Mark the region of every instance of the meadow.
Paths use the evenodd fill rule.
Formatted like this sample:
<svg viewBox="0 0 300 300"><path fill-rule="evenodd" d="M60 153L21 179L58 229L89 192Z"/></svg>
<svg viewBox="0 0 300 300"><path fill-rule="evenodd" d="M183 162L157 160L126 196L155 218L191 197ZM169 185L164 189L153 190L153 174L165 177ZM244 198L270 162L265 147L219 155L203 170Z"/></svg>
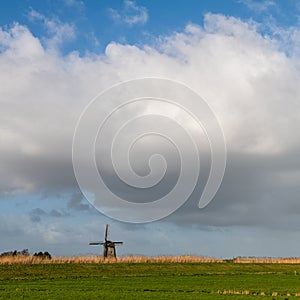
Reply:
<svg viewBox="0 0 300 300"><path fill-rule="evenodd" d="M284 264L285 260L270 260L266 261L260 260L250 262L245 259L225 261L209 258L203 258L187 256L179 257L128 257L115 260L103 260L99 257L55 258L51 260L37 260L30 263L20 258L14 258L10 261L0 261L0 299L300 299L300 266L295 258Z"/></svg>

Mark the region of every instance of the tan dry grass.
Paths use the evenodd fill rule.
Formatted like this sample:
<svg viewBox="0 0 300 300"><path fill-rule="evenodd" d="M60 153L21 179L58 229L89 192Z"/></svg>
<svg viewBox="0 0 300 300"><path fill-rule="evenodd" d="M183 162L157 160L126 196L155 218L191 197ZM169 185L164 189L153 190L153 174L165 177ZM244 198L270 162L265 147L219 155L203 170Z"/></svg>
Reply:
<svg viewBox="0 0 300 300"><path fill-rule="evenodd" d="M0 258L0 264L50 264L89 263L153 263L198 263L223 262L223 260L214 258L195 256L158 256L154 257L144 256L128 256L120 257L116 259L112 258L108 258L104 259L100 256L84 256L62 257L52 257L52 259L42 259L37 257L31 256L5 256Z"/></svg>
<svg viewBox="0 0 300 300"><path fill-rule="evenodd" d="M118 257L118 262L131 263L204 263L219 262L223 262L223 260L210 257L194 256L190 256L187 255L183 256L157 256L153 257L149 256L127 256L119 258Z"/></svg>
<svg viewBox="0 0 300 300"><path fill-rule="evenodd" d="M91 263L101 263L105 264L112 263L220 263L225 262L224 260L211 257L193 256L186 255L184 256L135 256L126 256L120 257L116 259L112 258L103 259L102 256L72 256L74 257L58 256L52 257L52 259L42 259L38 257L32 256L6 256L0 257L0 265L3 264L52 264ZM244 257L238 257L233 259L233 263L256 263L279 264L300 264L300 258L266 258Z"/></svg>
<svg viewBox="0 0 300 300"><path fill-rule="evenodd" d="M247 257L236 257L238 258L234 258L233 261L235 263L258 263L277 264L300 264L300 258L265 258Z"/></svg>

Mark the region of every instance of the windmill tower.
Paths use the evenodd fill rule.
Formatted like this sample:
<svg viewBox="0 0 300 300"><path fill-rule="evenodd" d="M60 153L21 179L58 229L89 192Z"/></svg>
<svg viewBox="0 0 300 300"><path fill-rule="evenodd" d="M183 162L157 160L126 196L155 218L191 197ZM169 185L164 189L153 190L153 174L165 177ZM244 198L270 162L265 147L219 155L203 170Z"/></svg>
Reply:
<svg viewBox="0 0 300 300"><path fill-rule="evenodd" d="M114 242L110 241L110 227L108 223L106 226L105 234L105 238L104 242L102 241L90 242L89 245L102 245L103 247L103 258L112 257L116 258L116 252L115 245L121 245L124 243L122 242Z"/></svg>

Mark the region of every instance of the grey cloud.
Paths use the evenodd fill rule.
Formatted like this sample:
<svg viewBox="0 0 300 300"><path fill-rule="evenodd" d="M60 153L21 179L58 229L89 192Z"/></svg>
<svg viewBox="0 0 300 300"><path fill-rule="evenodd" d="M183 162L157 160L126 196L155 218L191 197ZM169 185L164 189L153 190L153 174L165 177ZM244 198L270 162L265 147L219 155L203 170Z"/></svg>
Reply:
<svg viewBox="0 0 300 300"><path fill-rule="evenodd" d="M52 209L49 214L50 216L55 217L61 217L65 215L63 213L58 211L59 210L53 209Z"/></svg>
<svg viewBox="0 0 300 300"><path fill-rule="evenodd" d="M84 198L84 197L81 192L74 192L68 202L67 206L69 209L73 209L81 211L86 211L90 210L90 206L91 205L82 203L83 201L86 202L87 202Z"/></svg>
<svg viewBox="0 0 300 300"><path fill-rule="evenodd" d="M40 222L41 220L41 216L47 215L46 214L46 213L43 209L39 208L34 208L36 209L32 209L29 214L30 216L30 220L33 222Z"/></svg>
<svg viewBox="0 0 300 300"><path fill-rule="evenodd" d="M178 211L169 217L169 221L177 223L187 227L190 223L202 226L208 225L218 227L243 226L262 227L266 227L270 229L298 230L300 224L298 216L300 211L299 194L299 175L300 163L297 152L281 155L277 155L271 158L267 155L260 156L246 155L241 155L237 153L229 154L227 169L222 185L215 198L207 207L202 210L197 208L198 193L194 193L189 201ZM296 176L294 181L283 179L289 172L292 176ZM287 173L284 169L293 164ZM296 169L298 173L292 171Z"/></svg>
<svg viewBox="0 0 300 300"><path fill-rule="evenodd" d="M47 214L46 213L43 209L39 208L34 208L36 209L31 210L31 214L38 215L39 216Z"/></svg>
<svg viewBox="0 0 300 300"><path fill-rule="evenodd" d="M59 218L64 217L69 215L63 211L60 211L56 209L53 209L49 212L46 211L40 208L35 208L30 211L29 215L32 222L40 222L42 219L42 217L50 217Z"/></svg>
<svg viewBox="0 0 300 300"><path fill-rule="evenodd" d="M37 215L33 214L30 216L31 221L34 222L40 222L41 221L41 217Z"/></svg>

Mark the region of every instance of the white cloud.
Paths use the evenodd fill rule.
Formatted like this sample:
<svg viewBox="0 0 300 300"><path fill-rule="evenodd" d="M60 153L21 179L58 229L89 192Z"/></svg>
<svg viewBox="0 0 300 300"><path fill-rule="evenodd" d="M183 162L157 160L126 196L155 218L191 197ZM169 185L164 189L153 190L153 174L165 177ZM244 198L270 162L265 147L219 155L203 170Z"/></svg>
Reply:
<svg viewBox="0 0 300 300"><path fill-rule="evenodd" d="M274 1L270 0L259 1L253 0L238 0L238 2L242 3L248 7L250 9L258 13L260 13L266 11L270 8L272 7L276 7L276 3Z"/></svg>
<svg viewBox="0 0 300 300"><path fill-rule="evenodd" d="M81 11L85 8L85 6L84 1L78 0L63 0L63 2L64 2L66 6L75 8Z"/></svg>
<svg viewBox="0 0 300 300"><path fill-rule="evenodd" d="M134 1L126 0L124 2L124 8L120 11L119 11L115 9L109 9L110 15L114 21L124 23L130 26L138 24L143 24L147 23L148 19L148 13L146 8L142 6L138 6Z"/></svg>
<svg viewBox="0 0 300 300"><path fill-rule="evenodd" d="M73 24L61 22L57 17L49 18L38 12L32 9L31 9L28 15L29 19L33 22L41 22L48 32L50 36L50 38L45 39L45 42L48 48L51 48L52 50L56 50L65 42L74 40L76 35L75 32L75 28Z"/></svg>

